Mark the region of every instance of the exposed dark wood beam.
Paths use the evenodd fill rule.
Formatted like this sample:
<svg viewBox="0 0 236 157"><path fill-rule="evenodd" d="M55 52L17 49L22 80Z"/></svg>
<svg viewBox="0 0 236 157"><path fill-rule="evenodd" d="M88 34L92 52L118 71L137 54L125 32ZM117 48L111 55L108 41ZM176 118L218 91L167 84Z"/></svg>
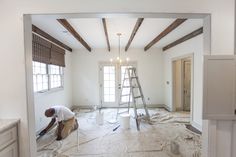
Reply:
<svg viewBox="0 0 236 157"><path fill-rule="evenodd" d="M203 27L200 28L192 32L177 40L171 43L164 47L163 46L163 51L167 51L166 50L171 48L177 45L186 41L199 35L203 33Z"/></svg>
<svg viewBox="0 0 236 157"><path fill-rule="evenodd" d="M103 26L106 39L108 50L109 52L110 50L110 46L108 34L106 22L106 19L104 18L102 18Z"/></svg>
<svg viewBox="0 0 236 157"><path fill-rule="evenodd" d="M76 38L87 50L91 52L91 48L86 42L77 32L66 19L57 19L58 22L62 25Z"/></svg>
<svg viewBox="0 0 236 157"><path fill-rule="evenodd" d="M148 44L145 46L144 50L146 51L159 41L164 37L171 32L180 25L188 19L177 19L172 23L163 31Z"/></svg>
<svg viewBox="0 0 236 157"><path fill-rule="evenodd" d="M32 31L37 34L56 44L69 51L72 52L72 48L71 48L58 40L53 37L36 26L34 25L32 25Z"/></svg>
<svg viewBox="0 0 236 157"><path fill-rule="evenodd" d="M133 30L130 37L128 42L125 48L125 51L127 51L130 45L136 34L144 19L145 18L138 18Z"/></svg>

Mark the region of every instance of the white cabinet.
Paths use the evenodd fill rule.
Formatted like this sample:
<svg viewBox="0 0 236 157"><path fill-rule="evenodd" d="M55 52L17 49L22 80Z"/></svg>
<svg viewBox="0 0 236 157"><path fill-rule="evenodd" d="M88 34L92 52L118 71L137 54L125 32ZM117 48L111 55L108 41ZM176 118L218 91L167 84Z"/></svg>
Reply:
<svg viewBox="0 0 236 157"><path fill-rule="evenodd" d="M0 157L18 157L18 149L17 142L14 142L14 143L5 148L4 150L0 152Z"/></svg>
<svg viewBox="0 0 236 157"><path fill-rule="evenodd" d="M203 95L203 119L227 120L235 120L236 118L236 110L235 99L236 95L235 91L236 87L236 57L234 56L225 56L221 55L217 56L213 55L214 56L205 56L204 59L204 79L203 90L204 88Z"/></svg>
<svg viewBox="0 0 236 157"><path fill-rule="evenodd" d="M18 151L18 120L0 120L0 157L17 157L19 156Z"/></svg>

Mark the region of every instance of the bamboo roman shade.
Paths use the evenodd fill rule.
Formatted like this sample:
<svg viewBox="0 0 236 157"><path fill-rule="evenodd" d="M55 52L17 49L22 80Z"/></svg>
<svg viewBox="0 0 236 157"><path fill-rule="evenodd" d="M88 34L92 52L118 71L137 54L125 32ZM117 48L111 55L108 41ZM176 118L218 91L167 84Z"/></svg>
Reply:
<svg viewBox="0 0 236 157"><path fill-rule="evenodd" d="M32 45L33 57L33 61L35 61L43 63L56 65L65 67L65 50L46 40L39 36L35 34L33 34L32 39L33 37Z"/></svg>
<svg viewBox="0 0 236 157"><path fill-rule="evenodd" d="M65 56L64 58L65 54L65 50L64 50L57 46L53 44L52 43L51 51L51 55L50 64L57 65L65 67Z"/></svg>

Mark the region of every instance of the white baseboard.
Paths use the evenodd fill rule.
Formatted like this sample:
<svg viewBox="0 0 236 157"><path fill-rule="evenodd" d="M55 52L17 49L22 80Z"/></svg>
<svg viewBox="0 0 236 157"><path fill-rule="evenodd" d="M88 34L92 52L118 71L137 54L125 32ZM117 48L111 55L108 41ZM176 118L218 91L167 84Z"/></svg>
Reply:
<svg viewBox="0 0 236 157"><path fill-rule="evenodd" d="M95 107L91 105L81 105L79 106L75 105L70 108L73 110L78 108L81 109L93 109Z"/></svg>
<svg viewBox="0 0 236 157"><path fill-rule="evenodd" d="M147 104L147 107L150 108L165 108L165 105L163 104Z"/></svg>
<svg viewBox="0 0 236 157"><path fill-rule="evenodd" d="M172 112L172 110L169 106L165 105L164 106L164 107L167 111Z"/></svg>
<svg viewBox="0 0 236 157"><path fill-rule="evenodd" d="M189 122L191 123L191 125L197 129L202 132L202 126L199 124L193 121Z"/></svg>
<svg viewBox="0 0 236 157"><path fill-rule="evenodd" d="M150 108L164 108L169 111L170 111L169 107L163 104L147 104L147 107ZM77 108L84 109L92 109L95 107L91 105L81 105L77 106L79 105L75 105L71 107L72 110ZM117 106L104 106L101 108L117 108Z"/></svg>

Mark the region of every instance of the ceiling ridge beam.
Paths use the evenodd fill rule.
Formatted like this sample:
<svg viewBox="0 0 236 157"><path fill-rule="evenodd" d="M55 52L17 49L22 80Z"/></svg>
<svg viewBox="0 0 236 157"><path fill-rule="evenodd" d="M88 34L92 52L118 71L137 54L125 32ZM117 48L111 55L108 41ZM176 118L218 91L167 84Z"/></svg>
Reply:
<svg viewBox="0 0 236 157"><path fill-rule="evenodd" d="M105 35L108 49L109 52L111 50L110 45L108 34L106 22L106 19L104 18L102 18L102 21Z"/></svg>
<svg viewBox="0 0 236 157"><path fill-rule="evenodd" d="M165 51L177 45L186 41L199 35L203 33L203 27L200 28L190 33L175 41L165 46L164 46L162 50Z"/></svg>
<svg viewBox="0 0 236 157"><path fill-rule="evenodd" d="M149 43L145 46L144 50L146 51L159 41L163 38L168 34L178 27L179 26L188 19L179 19L181 18L177 19L173 22L163 31Z"/></svg>
<svg viewBox="0 0 236 157"><path fill-rule="evenodd" d="M66 19L57 19L57 21L73 35L86 49L91 52L92 49L91 48L87 43L78 33Z"/></svg>
<svg viewBox="0 0 236 157"><path fill-rule="evenodd" d="M71 52L72 52L72 48L71 48L65 44L53 37L47 33L36 26L34 25L32 25L32 32L33 32L52 42L53 43L54 43L63 48Z"/></svg>
<svg viewBox="0 0 236 157"><path fill-rule="evenodd" d="M134 27L130 37L126 46L125 47L125 51L129 50L128 49L131 44L131 43L134 38L136 34L144 19L145 18L138 18L136 23Z"/></svg>

